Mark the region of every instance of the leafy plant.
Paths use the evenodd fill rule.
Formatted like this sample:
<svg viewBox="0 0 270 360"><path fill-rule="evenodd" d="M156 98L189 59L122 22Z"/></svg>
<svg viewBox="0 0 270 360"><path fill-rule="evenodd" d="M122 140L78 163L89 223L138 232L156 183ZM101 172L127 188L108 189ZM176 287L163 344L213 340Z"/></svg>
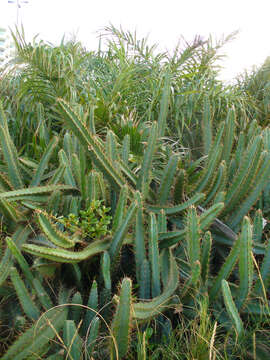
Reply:
<svg viewBox="0 0 270 360"><path fill-rule="evenodd" d="M74 233L79 234L82 239L88 241L92 239L104 237L110 234L109 226L111 221L111 216L107 214L111 209L105 207L100 200L94 200L90 203L90 207L88 209L79 211L79 216L73 214L69 214L68 217L58 218L56 220L64 225L66 229Z"/></svg>

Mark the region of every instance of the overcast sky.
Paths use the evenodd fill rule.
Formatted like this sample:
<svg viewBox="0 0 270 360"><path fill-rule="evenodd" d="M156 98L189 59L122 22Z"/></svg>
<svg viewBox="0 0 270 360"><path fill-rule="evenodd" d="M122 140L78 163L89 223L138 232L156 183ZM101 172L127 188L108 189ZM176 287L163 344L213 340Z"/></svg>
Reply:
<svg viewBox="0 0 270 360"><path fill-rule="evenodd" d="M57 44L61 39L64 33L77 35L77 39L90 49L95 49L97 45L97 32L110 23L132 31L136 29L139 36L149 35L149 43L158 43L161 49L172 49L177 43L181 35L190 40L197 34L207 38L210 33L215 38L220 38L223 34L227 35L236 30L240 31L235 40L223 49L228 57L222 64L225 68L222 74L223 79L231 79L245 68L249 69L252 65L260 65L270 53L270 24L269 20L270 0L159 0L112 0L30 0L25 4L21 1L20 17L24 26L27 37L31 39L34 35L39 34L41 39ZM14 4L10 4L7 0L0 0L0 26L13 26L16 21L16 0Z"/></svg>

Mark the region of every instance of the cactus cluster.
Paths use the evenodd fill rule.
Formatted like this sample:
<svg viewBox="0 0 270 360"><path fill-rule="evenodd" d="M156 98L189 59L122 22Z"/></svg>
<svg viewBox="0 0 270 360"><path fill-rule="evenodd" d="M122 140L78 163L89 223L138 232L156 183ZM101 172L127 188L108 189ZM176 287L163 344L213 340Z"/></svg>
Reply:
<svg viewBox="0 0 270 360"><path fill-rule="evenodd" d="M76 102L58 97L53 106L53 114L62 125L62 129L48 141L38 162L23 155L23 150L17 149L10 130L7 111L0 107L0 140L1 152L0 175L0 213L2 225L0 263L0 294L4 306L0 310L0 320L6 328L12 325L14 333L0 336L4 345L0 350L2 360L37 359L127 359L130 355L132 339L139 341L141 332L145 340L148 325L155 323L155 342L168 338L178 316L192 318L197 304L203 304L222 328L223 333L229 334L241 345L247 338L244 320L259 317L269 321L270 243L265 237L263 229L263 215L260 206L269 193L270 165L270 129L260 127L255 120L239 129L237 112L232 106L218 126L214 124L209 96L204 98L201 123L202 153L195 158L193 154L179 146L172 146L166 139L172 128L169 120L173 71L169 67L164 71L157 117L137 133L139 150L136 153L132 131L121 134L109 129L98 134L95 129L95 108L91 106L88 112Z"/></svg>

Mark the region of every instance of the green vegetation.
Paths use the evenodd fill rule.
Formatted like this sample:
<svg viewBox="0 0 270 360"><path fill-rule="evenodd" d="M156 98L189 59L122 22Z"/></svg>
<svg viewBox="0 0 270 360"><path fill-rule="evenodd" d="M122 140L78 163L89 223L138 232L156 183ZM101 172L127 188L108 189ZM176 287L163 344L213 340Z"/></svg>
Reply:
<svg viewBox="0 0 270 360"><path fill-rule="evenodd" d="M270 254L269 225L263 226L270 213L270 132L267 115L268 80L262 68L239 79L236 85L226 86L217 79L219 51L232 36L214 44L211 39L203 41L199 38L176 49L173 55L162 53L130 33L111 27L107 29L107 49L89 53L77 42L64 42L55 47L42 42L26 43L23 32L14 34L17 54L8 67L2 70L0 80L0 207L1 229L0 274L0 352L2 360L37 359L153 359L258 359L267 359L270 349Z"/></svg>

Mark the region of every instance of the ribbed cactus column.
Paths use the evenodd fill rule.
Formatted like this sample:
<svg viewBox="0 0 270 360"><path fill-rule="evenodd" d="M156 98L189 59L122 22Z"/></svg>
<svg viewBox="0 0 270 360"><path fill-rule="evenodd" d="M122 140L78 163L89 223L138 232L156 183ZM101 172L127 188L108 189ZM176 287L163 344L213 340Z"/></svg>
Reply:
<svg viewBox="0 0 270 360"><path fill-rule="evenodd" d="M114 339L111 343L111 360L118 359L122 359L123 356L125 356L128 350L129 338L129 333L131 322L131 292L132 286L131 279L127 278L124 278L121 285L120 296L119 302L116 310L112 324L112 335Z"/></svg>

